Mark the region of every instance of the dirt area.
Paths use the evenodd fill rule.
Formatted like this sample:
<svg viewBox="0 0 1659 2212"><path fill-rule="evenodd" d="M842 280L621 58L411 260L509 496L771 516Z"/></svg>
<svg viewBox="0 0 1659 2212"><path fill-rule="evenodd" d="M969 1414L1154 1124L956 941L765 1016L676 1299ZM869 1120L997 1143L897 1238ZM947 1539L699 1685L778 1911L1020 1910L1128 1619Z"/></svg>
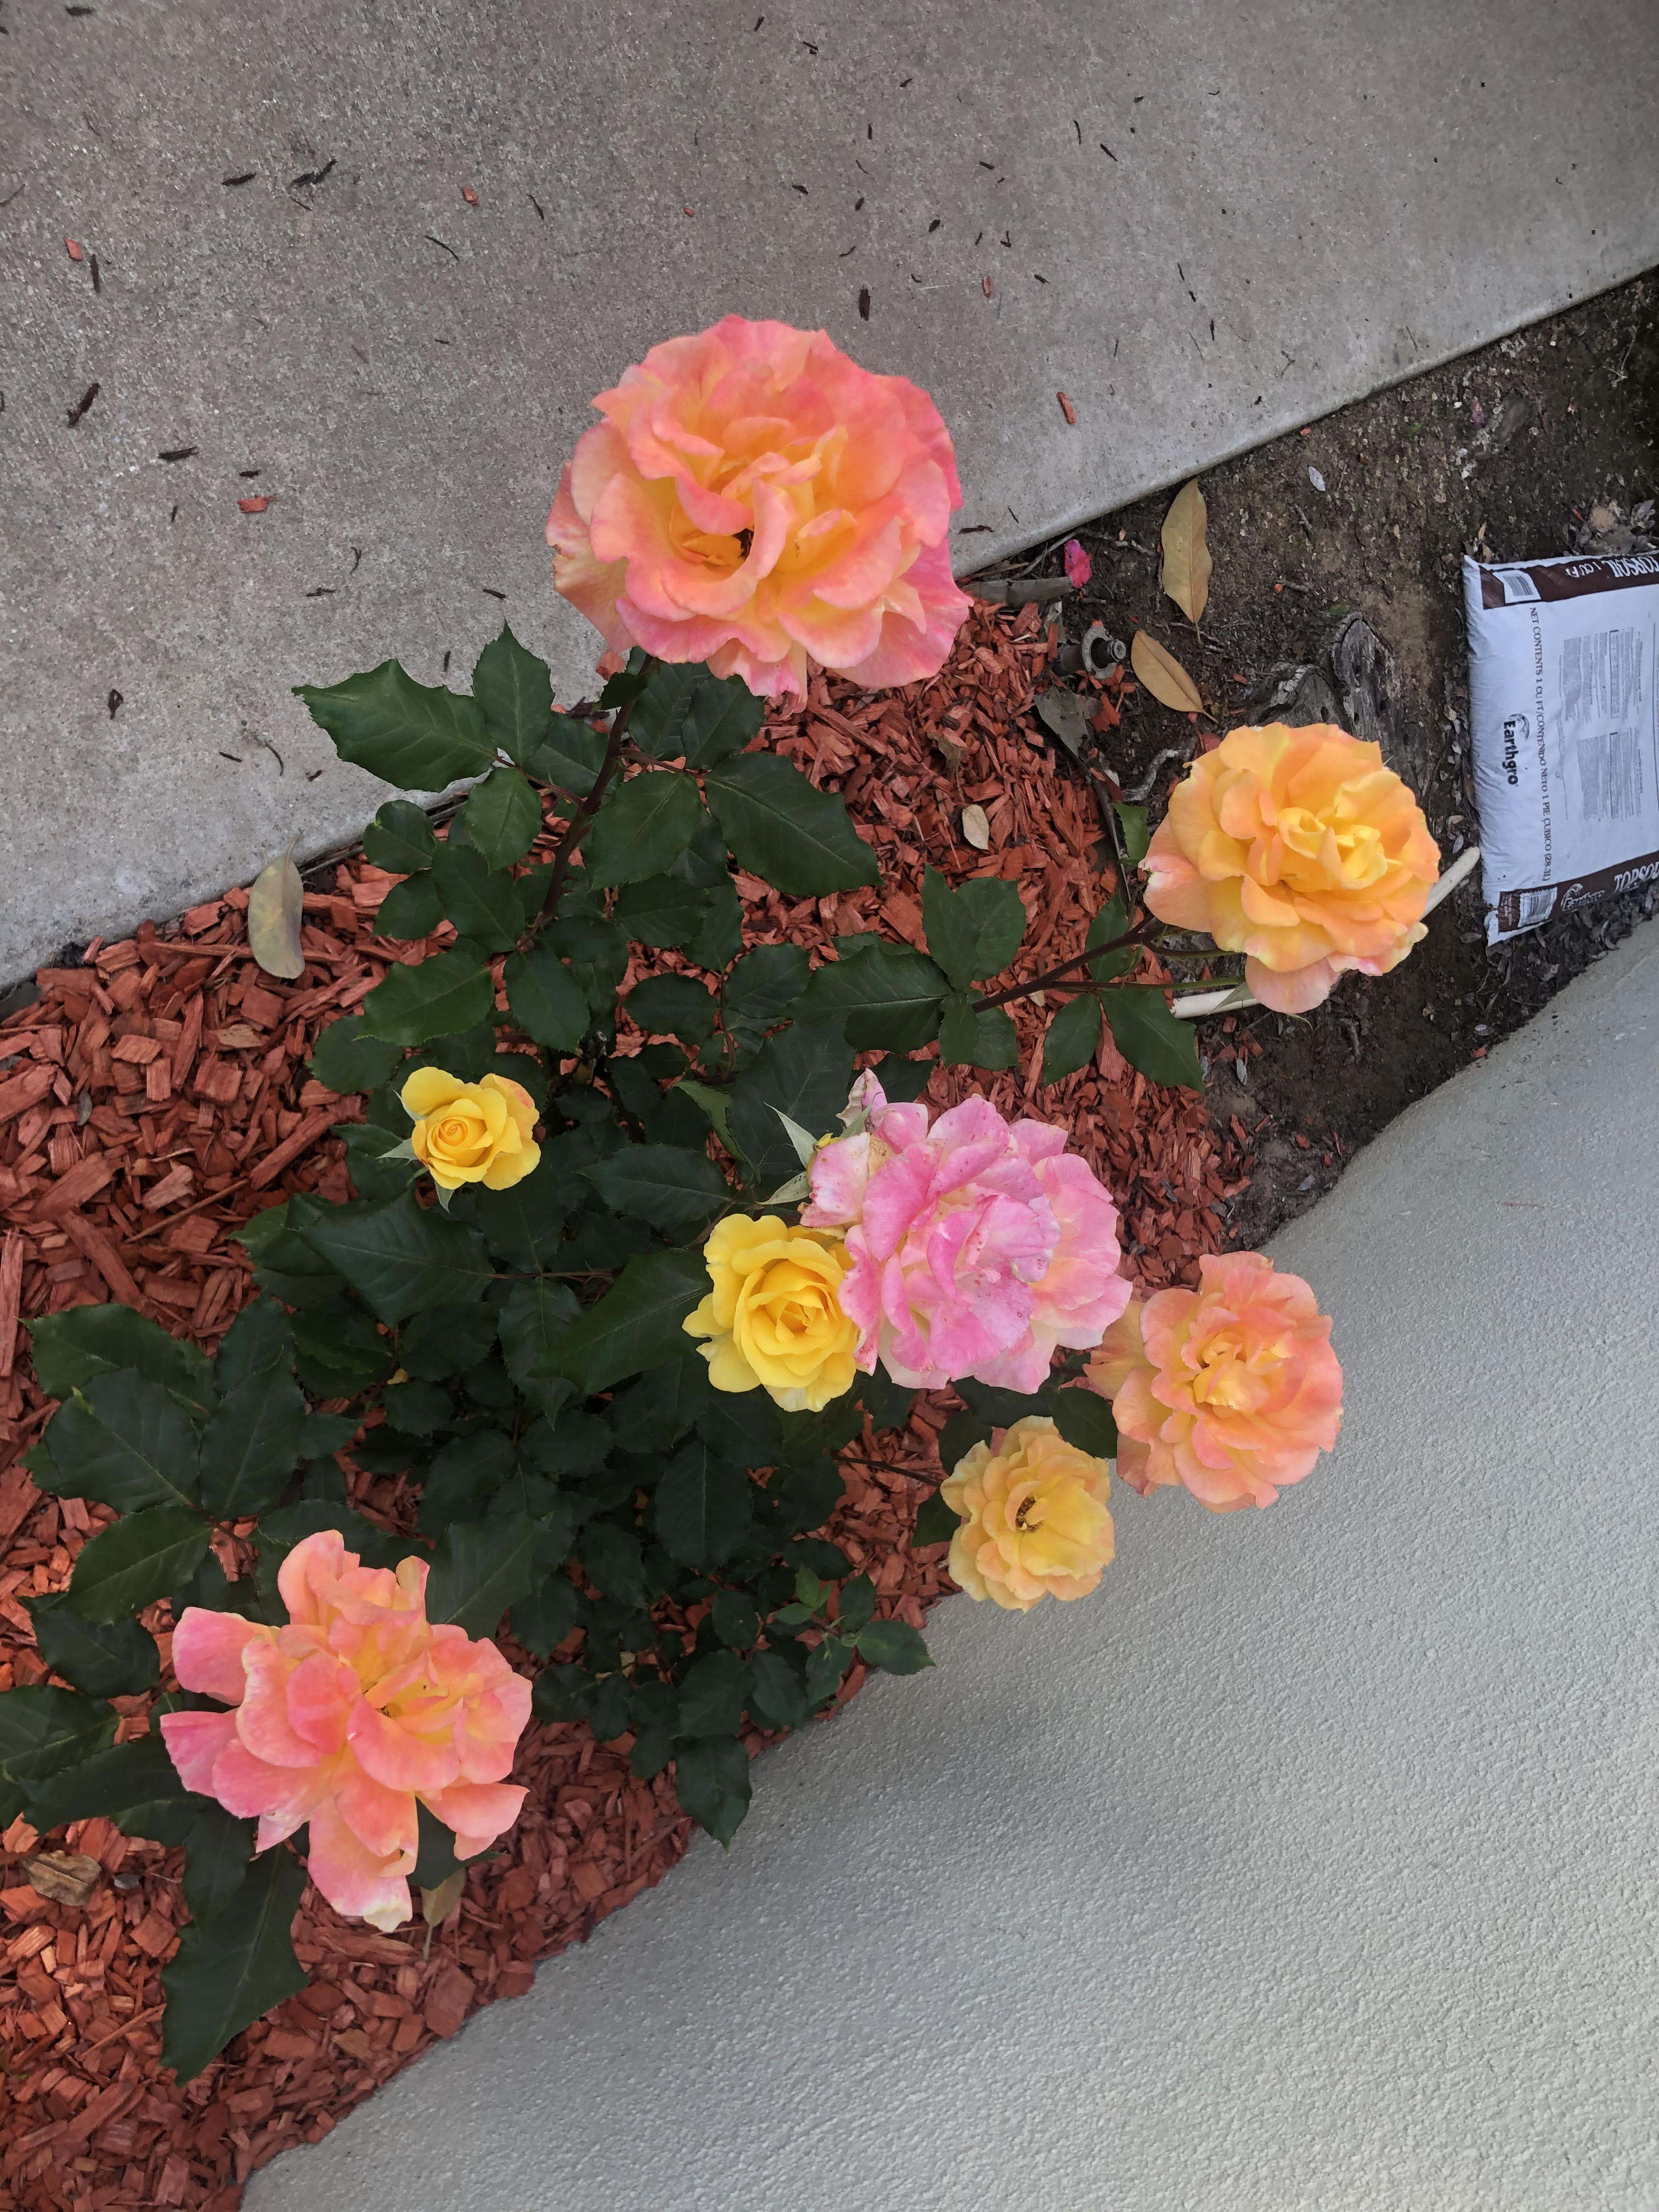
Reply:
<svg viewBox="0 0 1659 2212"><path fill-rule="evenodd" d="M1168 493L1129 506L1075 533L1093 560L1091 583L1059 610L1065 635L1077 640L1094 620L1124 641L1143 627L1182 660L1223 730L1249 721L1327 720L1333 691L1342 704L1342 641L1357 613L1390 650L1370 684L1389 761L1416 788L1446 861L1479 836L1469 756L1461 556L1494 560L1631 549L1630 514L1659 489L1659 283L1651 275L1204 475L1214 573L1199 632L1160 592L1158 542ZM1209 1102L1220 1125L1235 1116L1255 1138L1252 1187L1233 1203L1228 1227L1238 1245L1258 1245L1332 1185L1349 1155L1401 1111L1535 1014L1559 988L1655 911L1655 892L1612 898L1487 952L1476 875L1431 919L1429 938L1389 977L1352 976L1308 1019L1253 1010L1203 1031ZM1195 745L1190 725L1139 691L1101 750L1101 761L1132 791L1166 747ZM1020 562L1017 575L1059 575L1060 539ZM1164 763L1148 797L1155 823L1181 769L1180 757Z"/></svg>

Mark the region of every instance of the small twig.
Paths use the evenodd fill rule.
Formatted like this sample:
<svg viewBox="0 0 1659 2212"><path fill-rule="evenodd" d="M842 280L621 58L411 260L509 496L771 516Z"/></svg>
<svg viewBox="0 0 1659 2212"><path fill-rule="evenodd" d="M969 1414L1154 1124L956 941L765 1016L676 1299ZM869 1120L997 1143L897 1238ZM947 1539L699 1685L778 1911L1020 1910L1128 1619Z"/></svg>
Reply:
<svg viewBox="0 0 1659 2212"><path fill-rule="evenodd" d="M633 706L645 687L643 680L634 698L618 712L609 732L606 752L589 792L579 803L555 853L551 878L533 930L538 930L555 913L566 885L571 859L598 812L604 793L620 761L623 744ZM643 679L647 682L657 664L647 658Z"/></svg>

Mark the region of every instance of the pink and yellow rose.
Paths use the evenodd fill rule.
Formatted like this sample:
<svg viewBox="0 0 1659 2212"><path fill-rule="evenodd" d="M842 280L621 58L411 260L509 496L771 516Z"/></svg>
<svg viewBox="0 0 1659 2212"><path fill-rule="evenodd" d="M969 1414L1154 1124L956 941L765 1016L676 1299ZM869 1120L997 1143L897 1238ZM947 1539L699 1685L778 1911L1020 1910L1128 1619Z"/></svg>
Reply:
<svg viewBox="0 0 1659 2212"><path fill-rule="evenodd" d="M526 1791L505 1781L531 1707L531 1684L514 1672L494 1644L425 1618L426 1561L409 1557L393 1571L363 1567L337 1530L305 1537L281 1565L277 1584L290 1620L279 1629L232 1614L187 1607L174 1630L171 1657L181 1686L219 1698L230 1711L170 1713L159 1723L169 1753L186 1788L214 1798L237 1817L258 1817L256 1850L265 1851L308 1821L308 1870L319 1892L337 1911L391 1931L408 1918L418 1844L417 1800L454 1832L457 1856L471 1858L518 1818Z"/></svg>
<svg viewBox="0 0 1659 2212"><path fill-rule="evenodd" d="M1092 1593L1115 1553L1113 1525L1106 1502L1109 1480L1107 1464L1064 1441L1052 1419L1033 1415L973 1447L940 1487L945 1500L962 1518L952 1540L948 1561L951 1575L969 1595L1011 1610L1028 1611L1046 1595L1069 1601Z"/></svg>
<svg viewBox="0 0 1659 2212"><path fill-rule="evenodd" d="M805 696L809 659L872 688L904 684L937 672L969 607L951 576L947 540L950 514L962 503L951 439L931 399L905 379L868 373L840 351L824 334L731 315L707 331L660 343L592 404L606 419L580 437L547 522L556 588L599 629L614 653L636 645L666 661L706 661L718 677L738 676L757 695Z"/></svg>
<svg viewBox="0 0 1659 2212"><path fill-rule="evenodd" d="M1341 1420L1342 1373L1329 1340L1331 1327L1306 1282L1255 1253L1203 1256L1199 1288L1164 1290L1143 1302L1137 1297L1109 1330L1089 1363L1086 1380L1111 1403L1120 1437L1117 1471L1139 1493L1178 1483L1216 1512L1274 1503L1280 1486L1299 1481L1336 1440Z"/></svg>
<svg viewBox="0 0 1659 2212"><path fill-rule="evenodd" d="M1041 1388L1057 1346L1091 1348L1127 1302L1131 1289L1118 1271L1117 1213L1109 1194L1082 1159L1065 1152L1065 1132L1031 1119L1008 1124L984 1097L971 1098L932 1120L924 1103L889 1104L875 1075L860 1075L847 1115L855 1132L822 1148L810 1165L811 1200L800 1216L805 1225L843 1230L852 1264L840 1289L841 1305L859 1326L858 1364L870 1373L878 1360L902 1386L936 1389L963 1376L1028 1394Z"/></svg>
<svg viewBox="0 0 1659 2212"><path fill-rule="evenodd" d="M1340 975L1349 969L1379 976L1398 964L1425 933L1422 914L1439 871L1439 851L1410 788L1383 763L1379 747L1330 726L1290 727L1237 728L1193 764L1175 791L1146 854L1146 902L1154 915L1177 928L1207 933L1223 950L1246 953L1245 982L1261 1003L1281 1012L1304 1012L1325 1000Z"/></svg>

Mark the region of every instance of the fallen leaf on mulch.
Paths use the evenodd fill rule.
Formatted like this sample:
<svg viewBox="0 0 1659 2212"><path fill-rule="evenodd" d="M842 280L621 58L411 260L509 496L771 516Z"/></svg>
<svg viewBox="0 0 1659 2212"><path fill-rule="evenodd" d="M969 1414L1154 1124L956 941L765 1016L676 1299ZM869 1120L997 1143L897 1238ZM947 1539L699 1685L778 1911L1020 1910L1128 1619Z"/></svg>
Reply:
<svg viewBox="0 0 1659 2212"><path fill-rule="evenodd" d="M1203 711L1203 702L1194 681L1179 661L1146 631L1137 629L1132 641L1130 659L1136 678L1156 699L1176 712L1188 713Z"/></svg>
<svg viewBox="0 0 1659 2212"><path fill-rule="evenodd" d="M268 865L258 875L250 890L246 919L248 943L257 963L264 972L283 980L293 980L303 972L307 959L301 944L303 885L290 850Z"/></svg>
<svg viewBox="0 0 1659 2212"><path fill-rule="evenodd" d="M122 1836L104 1819L73 1824L47 1848L95 1862L100 1873L82 1906L43 1897L27 1870L44 1839L19 1820L0 1841L0 2212L233 2210L248 2173L287 2145L325 2136L343 2114L480 2005L527 1990L534 1963L578 1941L677 1863L690 1835L666 1774L645 1784L628 1771L629 1737L600 1746L583 1726L532 1726L521 1741L513 1778L528 1789L525 1814L431 1939L422 1919L390 1936L341 1918L308 1889L295 1930L313 1984L239 2036L197 2081L181 2088L161 2066L161 1974L183 1917L179 1852ZM47 1678L22 1599L65 1586L79 1549L111 1516L89 1501L41 1496L18 1460L53 1410L34 1381L19 1318L118 1297L211 1350L253 1288L235 1229L289 1191L350 1196L338 1125L362 1109L313 1082L305 1064L319 1029L429 946L378 939L374 917L395 878L358 856L301 898L299 975L261 975L247 945L248 891L235 890L116 945L92 944L81 966L40 970L40 998L0 1028L0 1689ZM1022 971L1072 953L1110 885L1092 866L1100 830L1088 794L1048 749L1032 709L1054 657L1036 611L977 608L938 678L876 695L817 675L804 707L770 723L766 738L823 788L839 788L881 862L881 888L796 902L743 878L749 942L795 941L820 955L836 935L919 914L923 869L1013 881L1031 918ZM1022 1065L991 1078L936 1069L927 1096L943 1107L981 1084L1002 1112L1061 1121L1119 1201L1127 1269L1146 1291L1194 1277L1199 1254L1224 1245L1224 1202L1243 1190L1243 1127L1219 1136L1197 1093L1152 1088L1103 1042L1093 1062L1044 1091L1034 1066L1042 1011L1017 1005ZM940 1471L934 1440L956 1401L939 1393L919 1400L906 1430L867 1437L845 1455L846 1494L828 1533L876 1585L881 1613L917 1626L948 1583L942 1546L912 1551L908 1532ZM350 1504L384 1528L407 1530L416 1503L405 1480L350 1470ZM124 1701L123 1739L147 1732L149 1698ZM969 817L982 823L991 852L968 841ZM147 1617L167 1641L166 1607Z"/></svg>

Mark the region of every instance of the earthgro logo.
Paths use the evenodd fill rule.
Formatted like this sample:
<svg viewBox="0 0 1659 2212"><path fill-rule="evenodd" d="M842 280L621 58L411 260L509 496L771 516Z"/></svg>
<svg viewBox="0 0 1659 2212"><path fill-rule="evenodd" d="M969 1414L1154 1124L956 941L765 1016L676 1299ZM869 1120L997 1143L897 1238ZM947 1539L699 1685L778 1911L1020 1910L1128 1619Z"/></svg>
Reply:
<svg viewBox="0 0 1659 2212"><path fill-rule="evenodd" d="M1518 754L1520 747L1529 737L1529 723L1528 716L1523 714L1506 718L1503 726L1503 767L1506 780L1513 787L1518 787Z"/></svg>

